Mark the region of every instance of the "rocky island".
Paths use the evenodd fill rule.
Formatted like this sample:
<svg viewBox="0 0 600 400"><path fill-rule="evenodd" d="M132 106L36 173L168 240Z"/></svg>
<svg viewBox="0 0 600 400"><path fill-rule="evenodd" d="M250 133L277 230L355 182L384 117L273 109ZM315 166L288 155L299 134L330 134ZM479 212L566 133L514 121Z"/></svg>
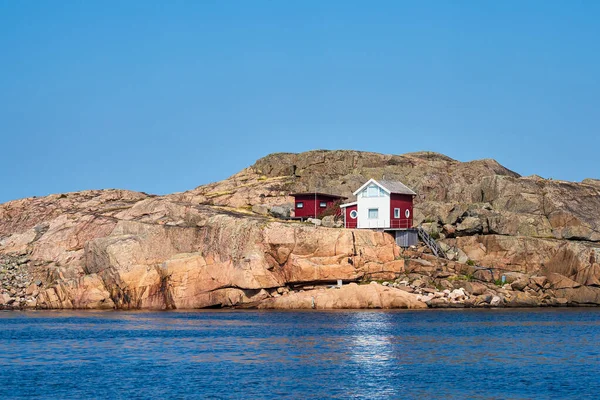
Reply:
<svg viewBox="0 0 600 400"><path fill-rule="evenodd" d="M283 153L269 155L228 179L185 192L162 196L123 190L93 190L17 200L0 205L0 309L180 309L228 307L294 309L476 307L600 306L600 180L569 182L521 176L490 159L462 163L440 154L427 152L391 155L352 151L313 151L299 154ZM368 178L400 179L416 191L414 222L436 238L447 257L437 258L424 246L401 249L390 234L376 231L340 228L331 217L310 223L286 220L293 205L289 193L316 190L348 196Z"/></svg>

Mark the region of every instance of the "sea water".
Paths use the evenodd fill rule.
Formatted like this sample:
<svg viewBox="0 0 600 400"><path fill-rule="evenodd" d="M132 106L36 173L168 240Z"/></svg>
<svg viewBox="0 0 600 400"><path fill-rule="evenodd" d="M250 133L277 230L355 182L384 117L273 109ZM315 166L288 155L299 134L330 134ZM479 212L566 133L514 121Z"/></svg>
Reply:
<svg viewBox="0 0 600 400"><path fill-rule="evenodd" d="M277 398L466 398L485 399L528 398L600 398L600 309L554 309L516 310L497 309L491 310L357 311L247 311L137 312L94 311L84 312L41 311L37 312L0 312L0 398L80 399L85 398L242 398L246 399Z"/></svg>

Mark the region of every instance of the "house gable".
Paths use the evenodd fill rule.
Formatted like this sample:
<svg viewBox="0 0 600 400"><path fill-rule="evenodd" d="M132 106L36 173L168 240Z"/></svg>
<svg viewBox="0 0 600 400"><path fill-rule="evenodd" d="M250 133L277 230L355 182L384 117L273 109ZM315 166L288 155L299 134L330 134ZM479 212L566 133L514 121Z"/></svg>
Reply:
<svg viewBox="0 0 600 400"><path fill-rule="evenodd" d="M358 196L358 194L362 192L368 188L369 186L374 185L378 187L384 191L389 194L391 193L390 191L375 180L373 179L369 179L366 183L362 185L359 189L354 192L353 195Z"/></svg>
<svg viewBox="0 0 600 400"><path fill-rule="evenodd" d="M413 197L417 194L401 182L370 179L358 189L354 193L357 199L357 228L380 228L406 229L412 227L412 207Z"/></svg>

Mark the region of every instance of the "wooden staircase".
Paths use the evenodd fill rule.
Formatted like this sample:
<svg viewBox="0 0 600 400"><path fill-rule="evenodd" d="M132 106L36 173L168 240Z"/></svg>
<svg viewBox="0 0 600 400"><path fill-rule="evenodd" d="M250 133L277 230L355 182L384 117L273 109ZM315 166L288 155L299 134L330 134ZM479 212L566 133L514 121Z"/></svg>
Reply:
<svg viewBox="0 0 600 400"><path fill-rule="evenodd" d="M433 239L421 226L417 227L418 234L420 238L430 249L436 257L447 259L447 257L445 253L435 239Z"/></svg>

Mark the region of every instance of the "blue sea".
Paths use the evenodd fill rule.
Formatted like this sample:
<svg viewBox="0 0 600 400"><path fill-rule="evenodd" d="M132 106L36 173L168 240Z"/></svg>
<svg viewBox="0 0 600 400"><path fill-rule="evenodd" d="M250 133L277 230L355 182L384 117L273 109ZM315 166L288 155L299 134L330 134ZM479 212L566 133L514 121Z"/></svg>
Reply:
<svg viewBox="0 0 600 400"><path fill-rule="evenodd" d="M204 398L211 399L338 398L342 399L433 398L514 399L571 398L600 398L600 309L577 309L373 311L242 311L150 312L82 311L0 312L0 398L5 399L29 398L52 399L97 399Z"/></svg>

